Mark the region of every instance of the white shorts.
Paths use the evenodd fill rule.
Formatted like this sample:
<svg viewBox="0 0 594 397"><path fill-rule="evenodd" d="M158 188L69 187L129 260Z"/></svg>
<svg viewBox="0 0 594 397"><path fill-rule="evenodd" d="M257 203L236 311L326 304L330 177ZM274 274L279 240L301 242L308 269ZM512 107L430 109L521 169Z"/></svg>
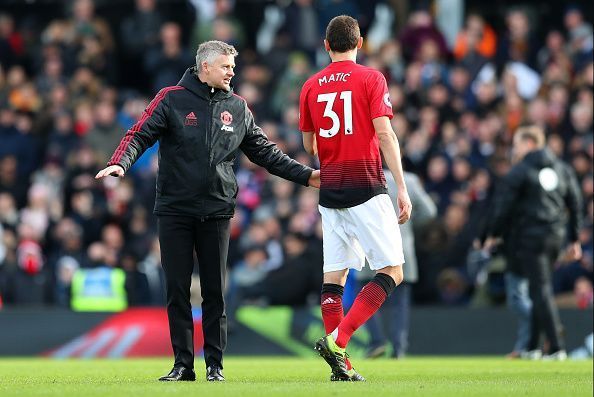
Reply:
<svg viewBox="0 0 594 397"><path fill-rule="evenodd" d="M359 205L349 208L339 209L319 207L321 215L323 230L323 247L324 273L352 268L358 270L362 270L366 258L371 269L376 270L389 266L396 266L404 264L404 257L401 236L397 217L391 201L387 194L380 194Z"/></svg>

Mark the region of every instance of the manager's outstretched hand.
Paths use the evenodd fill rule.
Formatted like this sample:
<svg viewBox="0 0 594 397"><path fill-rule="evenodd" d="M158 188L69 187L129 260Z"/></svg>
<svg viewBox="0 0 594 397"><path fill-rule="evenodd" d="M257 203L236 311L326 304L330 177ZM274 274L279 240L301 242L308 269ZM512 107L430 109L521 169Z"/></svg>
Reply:
<svg viewBox="0 0 594 397"><path fill-rule="evenodd" d="M117 177L123 177L125 173L124 169L121 166L117 165L113 165L107 167L100 171L96 174L95 179L100 179L104 177L109 175Z"/></svg>
<svg viewBox="0 0 594 397"><path fill-rule="evenodd" d="M320 180L320 171L318 170L314 170L311 175L308 181L308 185L316 188L320 188L321 183Z"/></svg>

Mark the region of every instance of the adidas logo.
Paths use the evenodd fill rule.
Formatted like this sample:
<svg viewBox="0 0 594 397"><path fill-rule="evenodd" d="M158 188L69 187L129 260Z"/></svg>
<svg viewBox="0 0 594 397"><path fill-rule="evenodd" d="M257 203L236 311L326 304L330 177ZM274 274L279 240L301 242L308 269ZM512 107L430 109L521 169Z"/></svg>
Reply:
<svg viewBox="0 0 594 397"><path fill-rule="evenodd" d="M327 304L336 303L336 301L330 297L326 298L322 303L322 305Z"/></svg>
<svg viewBox="0 0 594 397"><path fill-rule="evenodd" d="M186 117L185 120L184 125L191 126L197 126L197 118L194 112L190 112Z"/></svg>

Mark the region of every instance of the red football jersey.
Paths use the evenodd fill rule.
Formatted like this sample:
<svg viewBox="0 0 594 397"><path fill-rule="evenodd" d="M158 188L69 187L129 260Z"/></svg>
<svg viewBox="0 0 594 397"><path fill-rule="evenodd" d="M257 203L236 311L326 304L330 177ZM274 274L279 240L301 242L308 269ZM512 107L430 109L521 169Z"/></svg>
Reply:
<svg viewBox="0 0 594 397"><path fill-rule="evenodd" d="M378 194L387 192L385 179L382 169L379 142L373 126L372 119L383 116L393 117L386 80L380 71L348 61L333 62L309 79L303 86L300 97L300 130L304 132L315 132L321 171L320 205L331 208L343 208L358 205Z"/></svg>

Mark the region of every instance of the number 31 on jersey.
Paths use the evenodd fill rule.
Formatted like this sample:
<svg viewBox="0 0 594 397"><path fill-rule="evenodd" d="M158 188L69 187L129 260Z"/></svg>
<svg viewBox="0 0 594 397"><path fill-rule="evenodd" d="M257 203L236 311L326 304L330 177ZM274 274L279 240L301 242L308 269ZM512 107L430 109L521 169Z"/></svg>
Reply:
<svg viewBox="0 0 594 397"><path fill-rule="evenodd" d="M333 109L333 105L338 94L336 91L331 93L319 94L317 98L318 103L322 102L326 103L323 116L331 119L333 125L328 129L320 128L319 135L325 138L330 138L338 134L341 124L338 114ZM343 120L342 122L344 126L345 135L349 135L353 134L352 105L352 91L342 91L339 97L343 103Z"/></svg>

